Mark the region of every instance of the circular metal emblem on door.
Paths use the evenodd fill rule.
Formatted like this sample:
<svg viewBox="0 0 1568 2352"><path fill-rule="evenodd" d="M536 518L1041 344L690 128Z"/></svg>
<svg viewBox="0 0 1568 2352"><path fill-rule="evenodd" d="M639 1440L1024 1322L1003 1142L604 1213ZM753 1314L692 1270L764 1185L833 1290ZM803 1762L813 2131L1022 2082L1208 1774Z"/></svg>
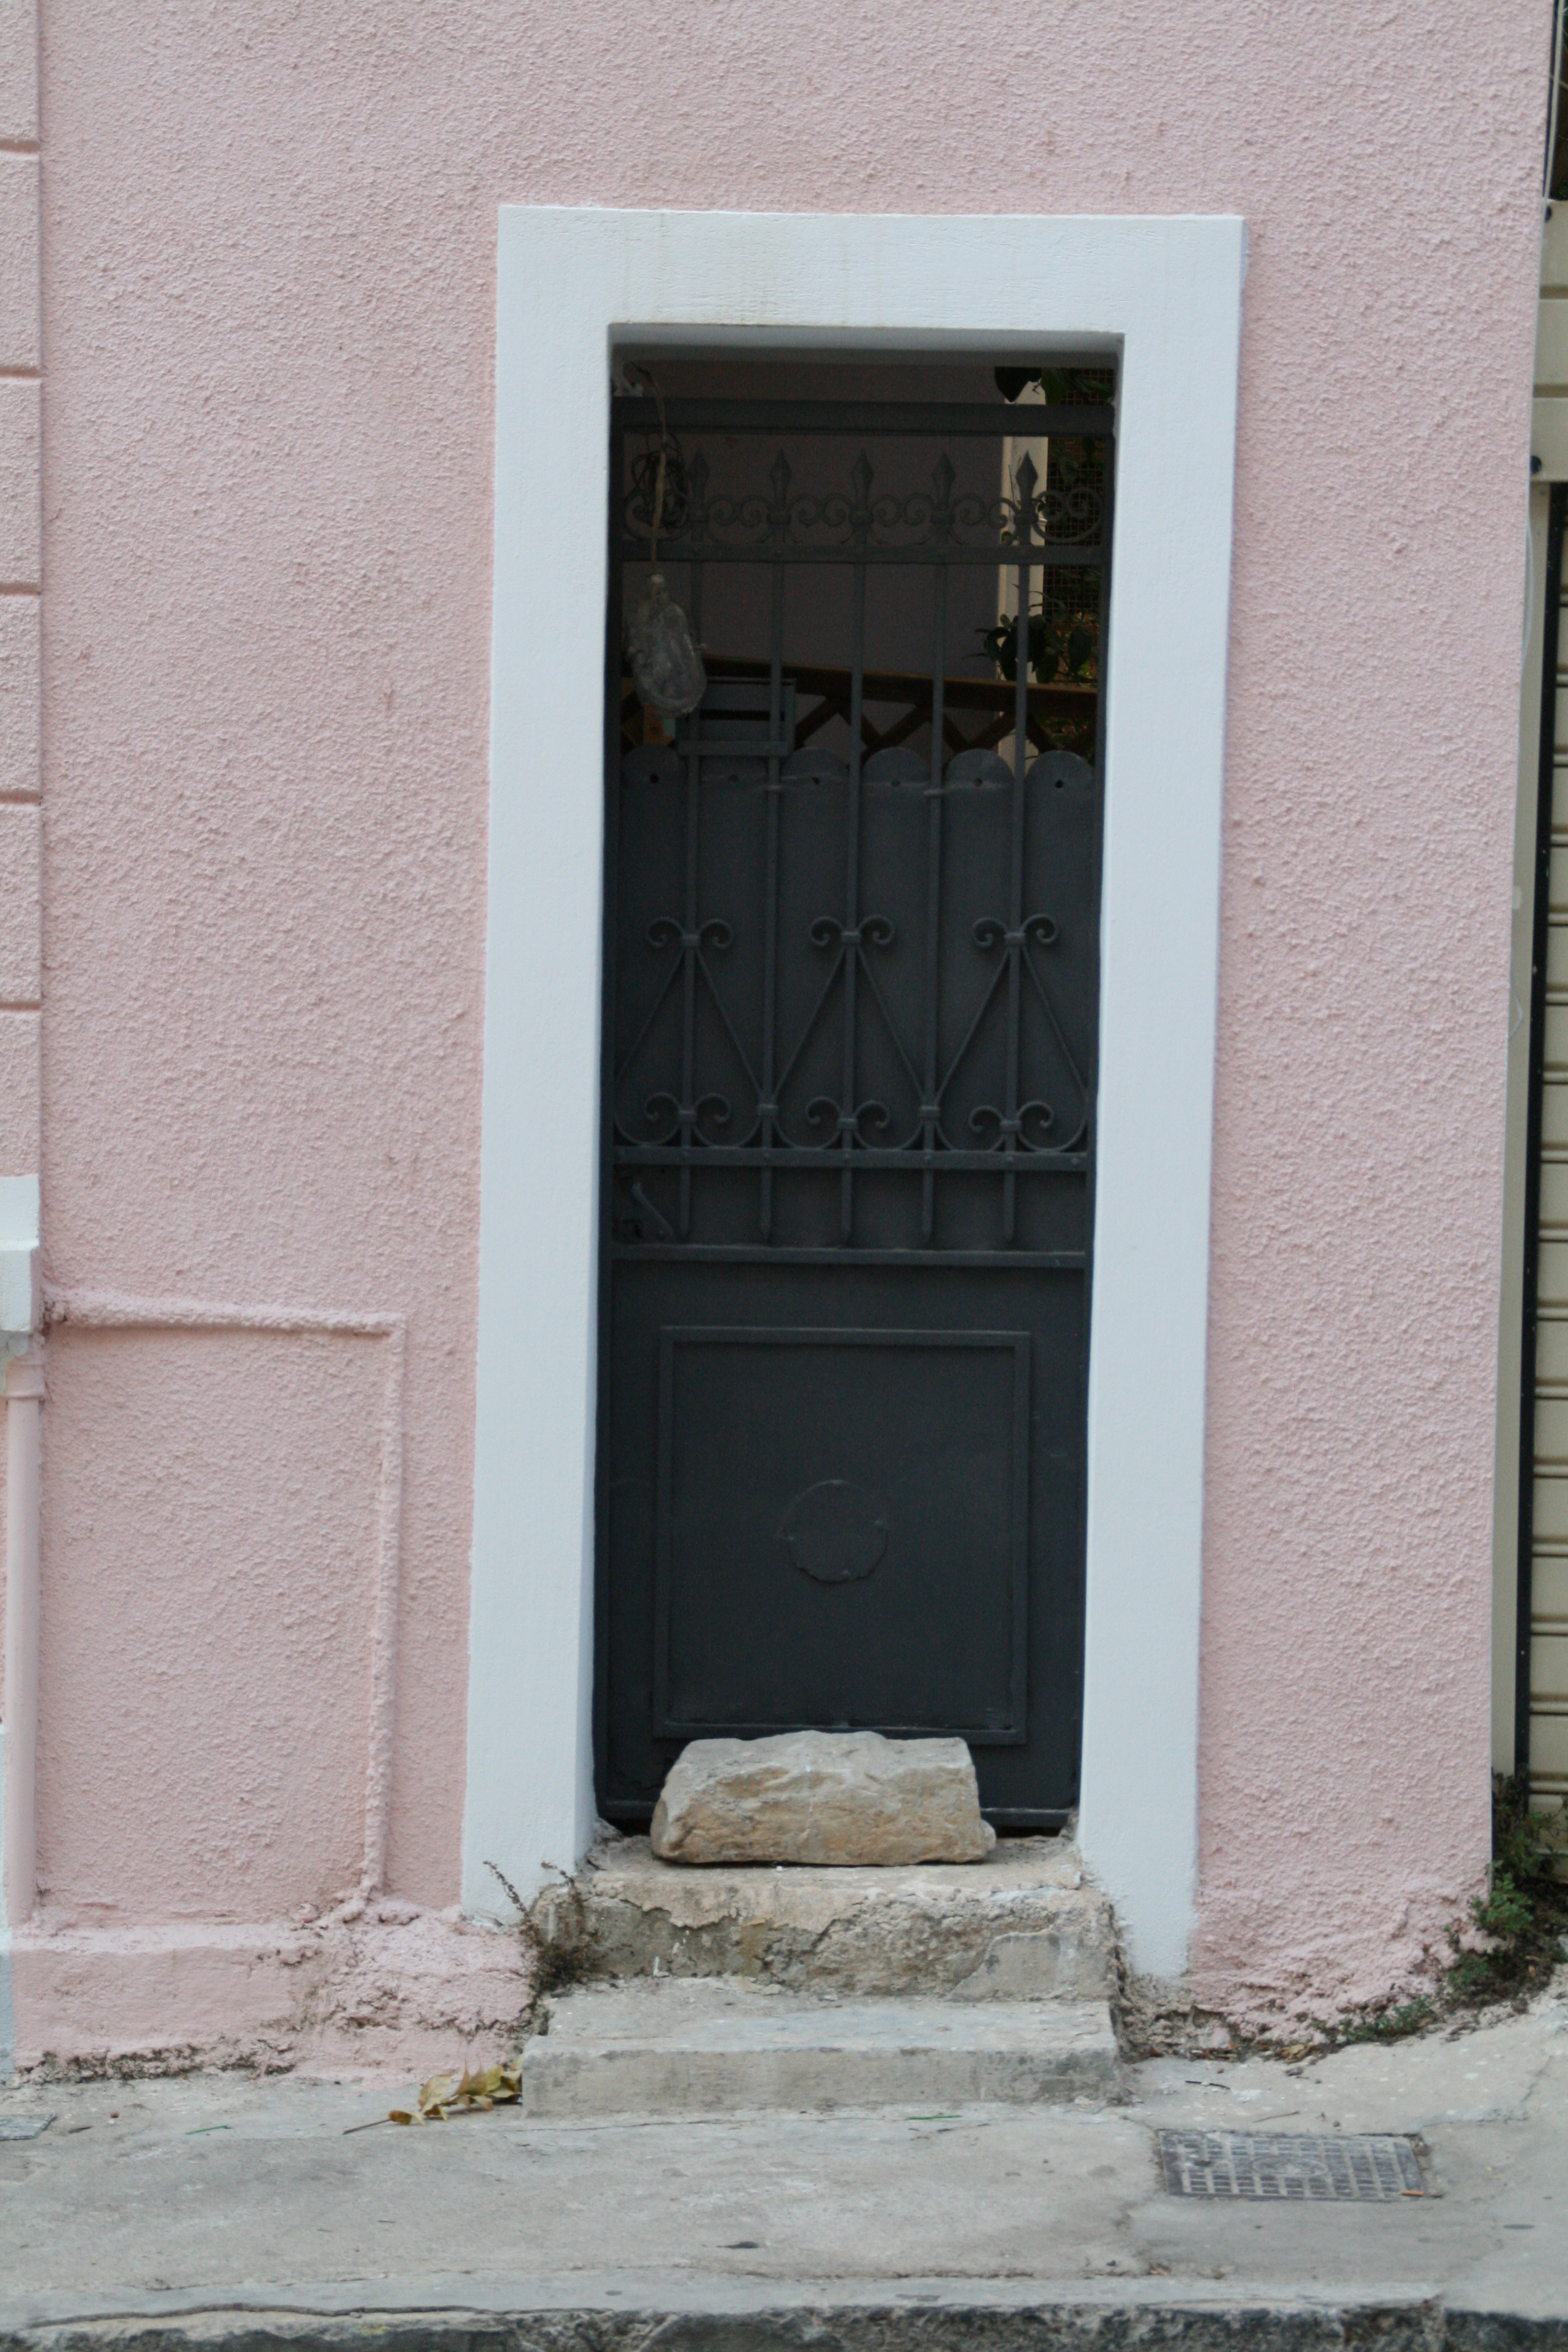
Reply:
<svg viewBox="0 0 1568 2352"><path fill-rule="evenodd" d="M790 1502L778 1529L797 1568L818 1582L837 1584L869 1578L886 1554L889 1534L881 1504L874 1495L849 1480L829 1479L813 1485Z"/></svg>

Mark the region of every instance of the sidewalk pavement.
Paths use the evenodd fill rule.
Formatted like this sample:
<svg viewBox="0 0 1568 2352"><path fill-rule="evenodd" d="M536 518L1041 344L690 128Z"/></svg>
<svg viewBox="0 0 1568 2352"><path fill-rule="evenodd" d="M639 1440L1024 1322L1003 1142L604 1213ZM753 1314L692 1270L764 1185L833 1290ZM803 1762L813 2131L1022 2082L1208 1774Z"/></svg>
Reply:
<svg viewBox="0 0 1568 2352"><path fill-rule="evenodd" d="M426 2126L350 2131L395 2103L387 2084L211 2076L13 2087L0 2093L0 2125L52 2115L39 2137L0 2137L0 2352L18 2344L358 2344L371 2332L392 2352L502 2336L509 2346L745 2352L795 2345L829 2352L948 2347L1166 2345L1445 2347L1568 2344L1568 1969L1531 2013L1478 2029L1343 2051L1313 2063L1152 2061L1128 2070L1126 2103L660 2120L535 2121L512 2107ZM1178 2199L1159 2185L1153 2131L1191 2127L1418 2134L1427 2193L1386 2203L1289 2204Z"/></svg>

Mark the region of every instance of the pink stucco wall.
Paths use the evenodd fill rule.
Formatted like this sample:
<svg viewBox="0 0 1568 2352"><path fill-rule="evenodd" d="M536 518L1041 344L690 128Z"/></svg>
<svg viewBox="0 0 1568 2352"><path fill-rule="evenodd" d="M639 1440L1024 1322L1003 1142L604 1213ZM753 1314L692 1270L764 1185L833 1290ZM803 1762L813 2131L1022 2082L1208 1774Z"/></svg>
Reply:
<svg viewBox="0 0 1568 2352"><path fill-rule="evenodd" d="M47 1834L39 1864L54 1907L90 1924L203 1917L231 1923L283 1916L308 1903L323 1909L357 1877L363 1852L364 1716L372 1627L374 1468L381 1390L374 1339L171 1331L77 1334L67 1326L48 1345L48 1559L41 1641L38 1811Z"/></svg>
<svg viewBox="0 0 1568 2352"><path fill-rule="evenodd" d="M1548 0L1473 8L1063 5L680 0L653 13L612 0L335 0L333 6L43 0L45 1191L47 1272L54 1284L408 1318L391 1886L420 1905L453 1900L461 1803L478 1207L496 208L501 200L852 210L1240 211L1251 225L1243 353L1224 896L1202 1744L1203 1987L1215 2000L1373 1995L1411 1970L1483 1865L1486 1837L1489 1507L1510 872L1527 443ZM357 1867L348 1815L366 1738L363 1644L377 1478L365 1340L79 1332L57 1345L47 1416L39 1864L47 1917L63 1927L272 1916L324 1901ZM145 1796L93 1801L129 1763Z"/></svg>

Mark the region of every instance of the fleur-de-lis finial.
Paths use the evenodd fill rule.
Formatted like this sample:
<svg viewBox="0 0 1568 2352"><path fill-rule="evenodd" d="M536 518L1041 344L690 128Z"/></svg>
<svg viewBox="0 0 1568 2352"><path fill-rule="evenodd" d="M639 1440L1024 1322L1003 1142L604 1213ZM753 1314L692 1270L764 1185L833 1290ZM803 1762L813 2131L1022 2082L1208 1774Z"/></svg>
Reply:
<svg viewBox="0 0 1568 2352"><path fill-rule="evenodd" d="M1030 454L1026 450L1016 469L1015 479L1018 520L1022 537L1033 536L1038 474Z"/></svg>
<svg viewBox="0 0 1568 2352"><path fill-rule="evenodd" d="M868 456L862 450L852 469L850 478L852 497L850 521L853 540L858 544L868 536L871 522L870 496L873 473Z"/></svg>
<svg viewBox="0 0 1568 2352"><path fill-rule="evenodd" d="M707 537L707 505L706 491L710 467L706 458L700 450L690 461L687 469L689 491L681 537L700 542Z"/></svg>
<svg viewBox="0 0 1568 2352"><path fill-rule="evenodd" d="M790 491L794 470L781 449L775 457L768 476L771 494L767 518L770 539L775 543L783 543L788 535Z"/></svg>
<svg viewBox="0 0 1568 2352"><path fill-rule="evenodd" d="M956 479L955 471L944 452L933 467L931 476L931 536L937 544L946 543L952 537L952 494Z"/></svg>

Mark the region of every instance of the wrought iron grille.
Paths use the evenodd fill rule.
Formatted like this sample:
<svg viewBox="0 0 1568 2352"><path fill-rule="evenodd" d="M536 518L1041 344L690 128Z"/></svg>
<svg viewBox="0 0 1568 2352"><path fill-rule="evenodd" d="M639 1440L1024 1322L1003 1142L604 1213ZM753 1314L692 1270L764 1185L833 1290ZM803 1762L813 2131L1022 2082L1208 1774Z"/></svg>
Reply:
<svg viewBox="0 0 1568 2352"><path fill-rule="evenodd" d="M1103 656L1112 478L1110 405L1046 408L704 402L616 403L613 643L654 554L649 440L667 425L682 448L667 478L656 559L708 646L709 694L667 740L622 681L612 803L612 1054L606 1101L615 1255L978 1258L1082 1265L1093 1142ZM833 660L796 621L834 598L844 646ZM1027 451L1004 483L999 444L1025 431L1050 453L1043 474ZM871 635L907 649L919 624L929 654L892 668L868 656ZM1004 591L1013 617L993 604L984 660L974 648L976 601Z"/></svg>

